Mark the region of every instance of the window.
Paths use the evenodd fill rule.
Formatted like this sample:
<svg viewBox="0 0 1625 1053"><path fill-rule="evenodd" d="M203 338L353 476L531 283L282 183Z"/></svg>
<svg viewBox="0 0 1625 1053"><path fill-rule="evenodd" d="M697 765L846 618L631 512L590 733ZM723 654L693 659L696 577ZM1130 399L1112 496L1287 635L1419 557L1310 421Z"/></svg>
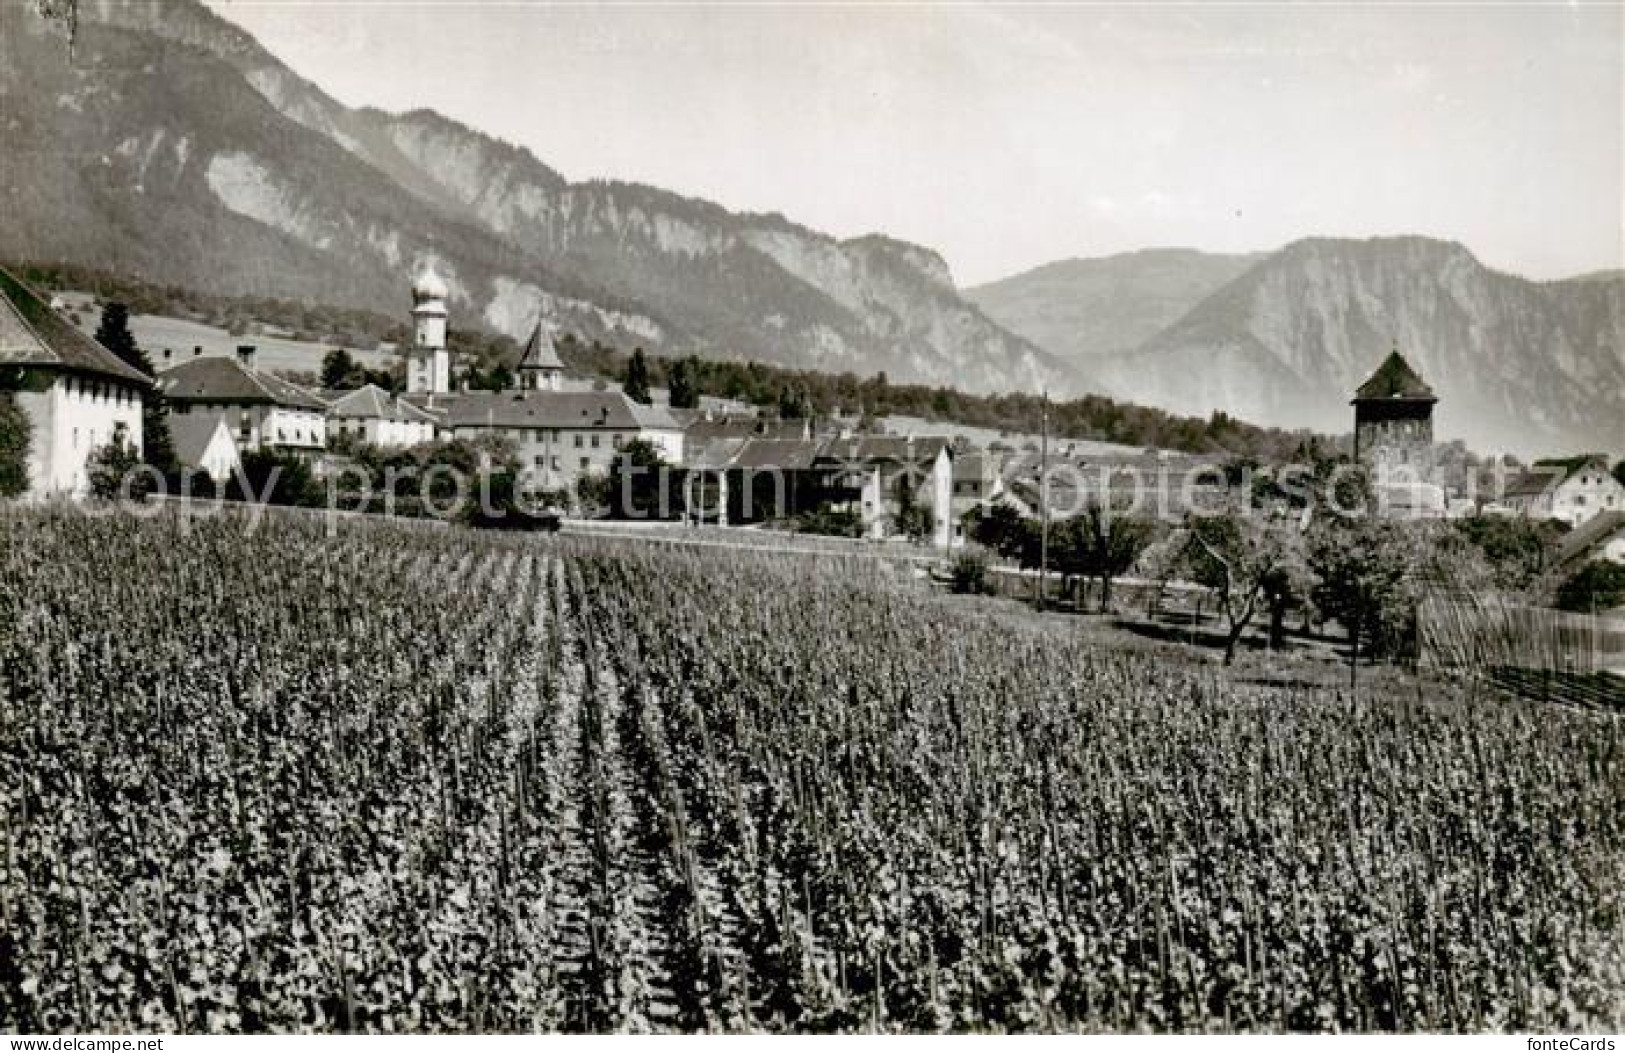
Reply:
<svg viewBox="0 0 1625 1053"><path fill-rule="evenodd" d="M580 470L585 471L589 469L590 465L590 459L586 457L579 458L579 466Z"/></svg>
<svg viewBox="0 0 1625 1053"><path fill-rule="evenodd" d="M594 433L591 437L591 444L592 448L596 449L600 447L600 436Z"/></svg>
<svg viewBox="0 0 1625 1053"><path fill-rule="evenodd" d="M613 435L612 444L614 449L619 450L623 448L623 435L618 433Z"/></svg>
<svg viewBox="0 0 1625 1053"><path fill-rule="evenodd" d="M583 447L583 437L579 432L574 435L574 444L575 448L579 449Z"/></svg>
<svg viewBox="0 0 1625 1053"><path fill-rule="evenodd" d="M190 413L191 406L186 403L179 403L174 406L174 412L179 415L185 415Z"/></svg>
<svg viewBox="0 0 1625 1053"><path fill-rule="evenodd" d="M545 455L539 455L541 454L535 456L533 462L536 467L541 468L545 467L547 459Z"/></svg>
<svg viewBox="0 0 1625 1053"><path fill-rule="evenodd" d="M561 470L560 459L559 455L553 455L551 458L551 466L552 470L557 471Z"/></svg>

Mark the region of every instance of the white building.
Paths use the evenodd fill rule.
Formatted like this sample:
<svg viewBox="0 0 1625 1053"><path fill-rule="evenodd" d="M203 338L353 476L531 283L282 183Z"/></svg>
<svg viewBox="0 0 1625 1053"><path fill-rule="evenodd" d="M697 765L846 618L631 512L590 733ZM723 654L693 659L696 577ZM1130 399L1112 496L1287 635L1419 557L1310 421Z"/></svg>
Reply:
<svg viewBox="0 0 1625 1053"><path fill-rule="evenodd" d="M1625 565L1625 511L1611 511L1593 517L1564 538L1559 548L1559 563L1566 566L1596 560L1606 560Z"/></svg>
<svg viewBox="0 0 1625 1053"><path fill-rule="evenodd" d="M178 416L171 414L168 421L176 459L183 467L201 471L218 485L226 483L239 469L241 461L237 443L224 415L197 412Z"/></svg>
<svg viewBox="0 0 1625 1053"><path fill-rule="evenodd" d="M253 347L239 347L237 357L197 356L159 374L158 384L170 406L171 420L195 413L225 417L241 452L269 449L308 454L326 449L326 405L310 392L256 367Z"/></svg>
<svg viewBox="0 0 1625 1053"><path fill-rule="evenodd" d="M1556 519L1575 527L1600 514L1625 508L1625 488L1611 475L1605 458L1596 456L1536 465L1509 483L1500 503L1514 512L1531 518Z"/></svg>
<svg viewBox="0 0 1625 1053"><path fill-rule="evenodd" d="M436 398L436 410L444 414L443 434L452 439L470 441L493 437L510 443L532 487L542 490L569 489L583 476L606 476L617 453L634 440L643 440L658 449L665 460L675 464L683 457L683 434L679 425L663 408L638 404L619 391L571 392L534 390L497 392L474 391Z"/></svg>
<svg viewBox="0 0 1625 1053"><path fill-rule="evenodd" d="M91 453L117 439L127 442L138 452L142 449L142 398L152 381L52 311L47 299L0 267L0 388L11 392L33 428L27 465L29 496L40 499L56 496L83 496L89 489L87 463Z"/></svg>
<svg viewBox="0 0 1625 1053"><path fill-rule="evenodd" d="M438 274L431 261L415 279L412 286L413 344L406 350L407 366L407 391L416 394L442 394L450 391L451 376L449 352L446 340L448 285Z"/></svg>
<svg viewBox="0 0 1625 1053"><path fill-rule="evenodd" d="M404 400L396 398L375 385L369 384L352 392L334 392L328 410L328 432L331 437L352 437L380 448L406 448L431 442L436 438L437 422L435 416Z"/></svg>

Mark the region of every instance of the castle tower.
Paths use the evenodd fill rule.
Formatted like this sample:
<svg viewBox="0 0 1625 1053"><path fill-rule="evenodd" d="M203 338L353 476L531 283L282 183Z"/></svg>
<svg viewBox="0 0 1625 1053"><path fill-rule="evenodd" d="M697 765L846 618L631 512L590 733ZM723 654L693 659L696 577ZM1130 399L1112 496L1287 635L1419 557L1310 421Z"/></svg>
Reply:
<svg viewBox="0 0 1625 1053"><path fill-rule="evenodd" d="M1370 378L1358 388L1352 403L1355 409L1355 457L1369 464L1377 481L1432 482L1435 465L1432 413L1438 400L1431 389L1395 349Z"/></svg>
<svg viewBox="0 0 1625 1053"><path fill-rule="evenodd" d="M517 382L519 390L561 391L564 367L543 321L539 319L524 347L517 368Z"/></svg>
<svg viewBox="0 0 1625 1053"><path fill-rule="evenodd" d="M407 390L411 393L446 394L451 386L449 353L446 344L446 328L448 287L430 262L417 276L412 287L414 331L412 347L407 351Z"/></svg>

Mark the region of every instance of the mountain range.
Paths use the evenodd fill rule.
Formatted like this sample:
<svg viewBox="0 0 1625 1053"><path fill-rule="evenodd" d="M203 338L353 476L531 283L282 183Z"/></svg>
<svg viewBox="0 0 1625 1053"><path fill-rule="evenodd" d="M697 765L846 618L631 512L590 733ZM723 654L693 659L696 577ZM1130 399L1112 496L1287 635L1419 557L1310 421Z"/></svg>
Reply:
<svg viewBox="0 0 1625 1053"><path fill-rule="evenodd" d="M838 240L776 215L747 214L638 183L571 181L528 151L426 110L397 114L343 105L284 65L245 32L193 0L81 0L81 27L71 55L63 28L36 15L32 4L0 4L0 191L6 199L0 258L80 263L211 293L295 298L404 316L409 272L432 259L452 287L453 322L523 337L537 319L620 346L867 374L983 392L1047 389L1059 396L1095 392L1204 417L1217 408L1264 425L1347 431L1349 393L1396 346L1440 393L1439 433L1481 449L1536 453L1625 448L1625 273L1538 283L1488 269L1458 244L1421 238L1307 239L1272 252L1228 256L1169 248L1057 263L963 292L936 251L880 235Z"/></svg>
<svg viewBox="0 0 1625 1053"><path fill-rule="evenodd" d="M1246 420L1282 427L1344 432L1352 423L1347 400L1390 351L1397 348L1437 391L1436 434L1466 441L1474 450L1539 454L1578 450L1625 451L1625 273L1613 272L1539 283L1489 269L1460 244L1418 237L1301 240L1269 254L1217 257L1177 249L1049 265L967 293L997 321L1069 360L1082 363L1105 392L1179 412L1204 415L1217 407ZM1118 320L1102 332L1091 324L1102 317Z"/></svg>
<svg viewBox="0 0 1625 1053"><path fill-rule="evenodd" d="M346 107L291 71L246 33L192 0L80 0L81 26L71 62L64 30L36 16L31 4L0 4L0 113L6 141L0 180L9 199L0 255L133 270L150 279L222 294L295 297L403 314L410 270L432 258L451 286L454 318L521 338L541 315L563 330L667 353L696 352L828 370L849 370L981 391L1072 387L1071 372L1033 344L995 324L958 294L944 260L931 250L878 235L840 241L773 215L745 214L648 186L601 181L571 182L528 152L428 111L395 114Z"/></svg>

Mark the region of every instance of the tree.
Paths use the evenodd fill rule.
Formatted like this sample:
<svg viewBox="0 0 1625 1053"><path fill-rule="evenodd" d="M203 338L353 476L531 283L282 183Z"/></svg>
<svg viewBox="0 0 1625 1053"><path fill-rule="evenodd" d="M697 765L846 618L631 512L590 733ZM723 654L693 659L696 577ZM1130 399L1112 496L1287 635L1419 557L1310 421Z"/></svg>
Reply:
<svg viewBox="0 0 1625 1053"><path fill-rule="evenodd" d="M120 302L110 302L105 305L95 336L96 341L113 353L123 362L147 376L152 376L154 371L150 361L145 354L137 345L129 326L128 306Z"/></svg>
<svg viewBox="0 0 1625 1053"><path fill-rule="evenodd" d="M649 367L643 349L640 347L635 349L627 367L624 392L629 399L644 404L651 403Z"/></svg>
<svg viewBox="0 0 1625 1053"><path fill-rule="evenodd" d="M672 408L689 409L697 408L699 404L699 394L697 386L698 360L691 356L672 363L668 377L669 403Z"/></svg>
<svg viewBox="0 0 1625 1053"><path fill-rule="evenodd" d="M233 476L228 485L228 495L233 500L274 505L319 505L325 498L325 492L316 484L309 465L295 455L264 449L245 452L241 458L240 473Z"/></svg>
<svg viewBox="0 0 1625 1053"><path fill-rule="evenodd" d="M1215 592L1227 623L1224 664L1232 665L1239 640L1261 608L1269 611L1271 647L1280 647L1284 639L1284 613L1310 591L1311 578L1302 547L1302 535L1289 524L1234 512L1223 516L1193 517L1187 526L1186 562L1193 580Z"/></svg>
<svg viewBox="0 0 1625 1053"><path fill-rule="evenodd" d="M1372 655L1398 652L1403 646L1406 625L1414 620L1414 606L1404 584L1416 554L1414 545L1400 524L1369 517L1319 520L1308 541L1307 559L1316 579L1311 596L1321 612L1337 620L1348 634L1351 686L1357 682L1357 665L1363 644Z"/></svg>
<svg viewBox="0 0 1625 1053"><path fill-rule="evenodd" d="M922 543L931 537L935 521L931 504L919 499L916 485L904 474L898 477L896 484L898 507L893 523L895 530L917 544Z"/></svg>
<svg viewBox="0 0 1625 1053"><path fill-rule="evenodd" d="M1015 561L1025 569L1037 568L1039 560L1039 525L1036 521L1024 516L1012 506L1001 501L994 504L982 514L974 516L968 530L971 539L1003 557Z"/></svg>
<svg viewBox="0 0 1625 1053"><path fill-rule="evenodd" d="M349 390L361 386L356 382L361 372L359 365L349 351L343 348L334 348L323 357L320 382L323 388L331 390Z"/></svg>
<svg viewBox="0 0 1625 1053"><path fill-rule="evenodd" d="M145 473L137 473L143 464L142 458L123 434L119 433L108 443L94 450L87 461L87 471L91 493L98 500L110 501L125 497L142 500L151 492L152 479Z"/></svg>
<svg viewBox="0 0 1625 1053"><path fill-rule="evenodd" d="M673 508L667 488L673 481L673 473L657 447L642 438L626 443L611 462L607 488L608 504L612 515L618 519L663 519Z"/></svg>
<svg viewBox="0 0 1625 1053"><path fill-rule="evenodd" d="M30 420L17 403L14 393L0 389L0 498L16 497L26 492L29 483L27 465L32 439L32 428Z"/></svg>
<svg viewBox="0 0 1625 1053"><path fill-rule="evenodd" d="M1625 486L1625 458L1614 464L1612 471L1613 476L1623 486Z"/></svg>
<svg viewBox="0 0 1625 1053"><path fill-rule="evenodd" d="M777 404L778 414L781 419L788 420L806 419L810 414L810 405L805 391L786 385L780 388Z"/></svg>
<svg viewBox="0 0 1625 1053"><path fill-rule="evenodd" d="M1557 606L1564 610L1585 613L1607 611L1625 604L1625 565L1608 560L1594 560L1583 565L1558 588Z"/></svg>
<svg viewBox="0 0 1625 1053"><path fill-rule="evenodd" d="M1055 554L1057 567L1064 574L1075 574L1097 580L1100 585L1100 612L1109 611L1112 581L1130 570L1154 537L1154 525L1144 518L1114 512L1100 502L1091 501L1083 513L1054 524L1051 549Z"/></svg>

